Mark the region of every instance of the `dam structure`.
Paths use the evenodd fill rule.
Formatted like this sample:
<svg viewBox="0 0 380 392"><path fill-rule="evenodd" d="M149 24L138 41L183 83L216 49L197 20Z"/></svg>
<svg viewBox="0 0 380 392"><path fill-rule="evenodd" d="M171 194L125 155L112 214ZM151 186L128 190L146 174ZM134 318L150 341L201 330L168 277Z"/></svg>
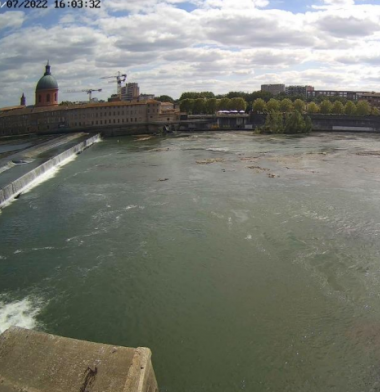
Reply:
<svg viewBox="0 0 380 392"><path fill-rule="evenodd" d="M100 134L91 135L83 133L78 133L57 137L50 137L47 141L43 141L25 150L7 156L7 153L0 161L0 208L4 207L12 200L19 197L22 193L36 184L42 179L52 173L54 169L64 164L69 160L96 142L101 141ZM0 142L0 152L2 147L9 147L9 142L2 145Z"/></svg>
<svg viewBox="0 0 380 392"><path fill-rule="evenodd" d="M17 327L11 327L0 336L0 392L18 392L22 391L45 392L66 392L70 391L85 392L159 392L151 360L151 351L147 348L132 348L95 343L67 338Z"/></svg>

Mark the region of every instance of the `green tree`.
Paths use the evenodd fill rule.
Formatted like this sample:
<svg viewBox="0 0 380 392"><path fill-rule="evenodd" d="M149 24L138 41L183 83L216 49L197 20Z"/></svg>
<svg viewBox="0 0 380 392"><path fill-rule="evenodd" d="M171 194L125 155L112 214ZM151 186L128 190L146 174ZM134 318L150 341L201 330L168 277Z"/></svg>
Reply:
<svg viewBox="0 0 380 392"><path fill-rule="evenodd" d="M268 112L273 111L279 111L280 109L280 103L277 99L271 98L267 103L267 108Z"/></svg>
<svg viewBox="0 0 380 392"><path fill-rule="evenodd" d="M193 112L194 102L194 100L192 99L185 99L181 101L180 102L180 109L182 112L191 113Z"/></svg>
<svg viewBox="0 0 380 392"><path fill-rule="evenodd" d="M266 110L266 102L261 98L257 98L253 103L253 112L256 113L264 113Z"/></svg>
<svg viewBox="0 0 380 392"><path fill-rule="evenodd" d="M345 106L345 110L344 111L346 115L355 115L356 113L356 106L354 102L350 101L348 101Z"/></svg>
<svg viewBox="0 0 380 392"><path fill-rule="evenodd" d="M377 107L373 107L372 109L372 113L371 114L375 116L379 116L380 115L380 111Z"/></svg>
<svg viewBox="0 0 380 392"><path fill-rule="evenodd" d="M314 114L319 112L319 108L317 104L314 102L312 102L307 105L307 112L311 114Z"/></svg>
<svg viewBox="0 0 380 392"><path fill-rule="evenodd" d="M206 110L208 114L214 114L217 110L217 102L216 98L209 98L211 99L207 99L206 104Z"/></svg>
<svg viewBox="0 0 380 392"><path fill-rule="evenodd" d="M231 110L245 111L247 106L247 104L245 100L243 98L239 97L234 97L236 98L232 98L230 102L230 106Z"/></svg>
<svg viewBox="0 0 380 392"><path fill-rule="evenodd" d="M181 101L185 99L190 99L207 98L215 98L215 97L214 93L206 91L204 92L183 92L179 100Z"/></svg>
<svg viewBox="0 0 380 392"><path fill-rule="evenodd" d="M155 98L155 100L157 100L161 102L169 102L174 103L174 99L171 97L167 95L162 95L160 96Z"/></svg>
<svg viewBox="0 0 380 392"><path fill-rule="evenodd" d="M337 100L336 100L333 105L332 108L332 113L337 114L344 114L344 106L341 101Z"/></svg>
<svg viewBox="0 0 380 392"><path fill-rule="evenodd" d="M287 118L285 122L284 131L284 133L289 134L297 134L309 132L311 129L311 122L310 118L306 122L302 115L302 114L297 110L292 113L288 114Z"/></svg>
<svg viewBox="0 0 380 392"><path fill-rule="evenodd" d="M199 98L195 99L193 107L193 114L204 114L206 111L206 99L204 98Z"/></svg>
<svg viewBox="0 0 380 392"><path fill-rule="evenodd" d="M264 131L272 133L279 134L284 132L284 129L283 114L278 111L272 110L270 111L269 111L266 117L265 125L264 126Z"/></svg>
<svg viewBox="0 0 380 392"><path fill-rule="evenodd" d="M280 110L283 112L291 112L293 109L293 105L292 101L288 98L284 98L280 103Z"/></svg>
<svg viewBox="0 0 380 392"><path fill-rule="evenodd" d="M368 116L371 112L371 108L369 103L365 100L360 100L357 104L357 109L356 114L360 116Z"/></svg>
<svg viewBox="0 0 380 392"><path fill-rule="evenodd" d="M230 104L230 99L225 97L221 99L220 100L218 104L218 110L229 110Z"/></svg>
<svg viewBox="0 0 380 392"><path fill-rule="evenodd" d="M304 112L306 107L306 103L304 101L300 99L296 99L293 104L294 105L294 109L302 113Z"/></svg>
<svg viewBox="0 0 380 392"><path fill-rule="evenodd" d="M332 109L332 103L328 100L326 99L322 101L320 105L320 112L324 114L328 114L331 113Z"/></svg>

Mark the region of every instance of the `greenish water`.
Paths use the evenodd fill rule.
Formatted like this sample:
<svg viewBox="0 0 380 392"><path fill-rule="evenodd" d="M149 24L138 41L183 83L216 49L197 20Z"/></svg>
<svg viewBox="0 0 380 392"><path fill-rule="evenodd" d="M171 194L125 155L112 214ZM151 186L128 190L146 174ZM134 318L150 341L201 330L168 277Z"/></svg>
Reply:
<svg viewBox="0 0 380 392"><path fill-rule="evenodd" d="M160 389L167 392L212 391L338 391L380 391L380 136L344 134L340 135L318 134L302 138L255 136L245 133L214 133L178 138L154 138L140 142L130 138L108 139L88 149L73 162L62 168L56 176L33 189L1 212L0 219L0 326L2 330L13 323L69 337L128 346L146 346L152 349L154 366Z"/></svg>

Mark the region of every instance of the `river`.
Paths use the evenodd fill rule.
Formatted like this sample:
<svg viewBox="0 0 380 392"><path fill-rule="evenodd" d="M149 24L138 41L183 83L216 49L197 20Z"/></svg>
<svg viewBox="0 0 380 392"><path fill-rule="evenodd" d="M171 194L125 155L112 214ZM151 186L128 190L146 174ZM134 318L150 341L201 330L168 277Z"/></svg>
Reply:
<svg viewBox="0 0 380 392"><path fill-rule="evenodd" d="M300 137L276 136L254 136L248 132L216 132L139 140L131 137L107 139L85 151L52 178L24 194L0 213L0 330L14 324L69 337L117 345L149 347L153 353L153 364L161 392L271 391L292 392L372 392L380 389L380 135L348 134L316 134Z"/></svg>

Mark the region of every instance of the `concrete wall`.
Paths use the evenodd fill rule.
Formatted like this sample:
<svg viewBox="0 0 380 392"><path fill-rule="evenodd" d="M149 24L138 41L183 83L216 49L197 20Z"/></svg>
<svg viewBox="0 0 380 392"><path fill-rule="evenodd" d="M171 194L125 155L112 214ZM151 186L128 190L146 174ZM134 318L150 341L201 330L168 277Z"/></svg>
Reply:
<svg viewBox="0 0 380 392"><path fill-rule="evenodd" d="M96 134L81 142L58 155L50 159L21 177L11 183L0 190L0 208L6 203L26 189L31 186L37 180L48 171L52 169L58 165L65 160L78 153L82 151L100 139L100 135Z"/></svg>
<svg viewBox="0 0 380 392"><path fill-rule="evenodd" d="M147 348L132 348L102 344L66 338L16 327L11 327L0 336L0 392L18 392L22 391L39 392L159 392L151 360L151 351Z"/></svg>

